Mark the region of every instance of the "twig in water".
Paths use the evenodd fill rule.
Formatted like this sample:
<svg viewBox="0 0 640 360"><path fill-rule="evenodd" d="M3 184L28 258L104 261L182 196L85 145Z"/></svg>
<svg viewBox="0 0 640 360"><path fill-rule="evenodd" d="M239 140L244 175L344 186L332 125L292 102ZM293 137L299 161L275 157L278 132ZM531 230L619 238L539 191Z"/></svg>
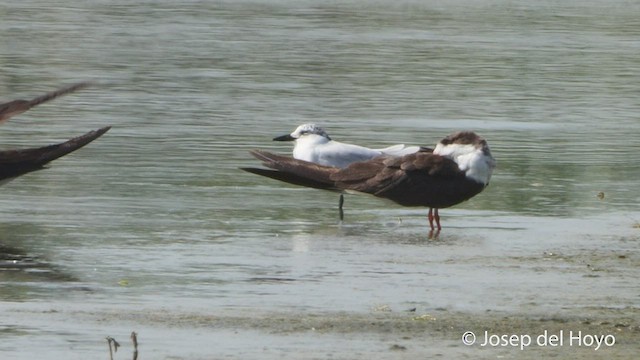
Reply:
<svg viewBox="0 0 640 360"><path fill-rule="evenodd" d="M117 350L120 345L115 339L109 336L107 336L106 339L108 343L110 354L110 360L113 360L113 352L117 352ZM113 348L112 350L112 346L113 344Z"/></svg>
<svg viewBox="0 0 640 360"><path fill-rule="evenodd" d="M137 360L138 356L138 349L137 334L136 332L132 332L131 334L131 338L134 348L133 356L133 360Z"/></svg>

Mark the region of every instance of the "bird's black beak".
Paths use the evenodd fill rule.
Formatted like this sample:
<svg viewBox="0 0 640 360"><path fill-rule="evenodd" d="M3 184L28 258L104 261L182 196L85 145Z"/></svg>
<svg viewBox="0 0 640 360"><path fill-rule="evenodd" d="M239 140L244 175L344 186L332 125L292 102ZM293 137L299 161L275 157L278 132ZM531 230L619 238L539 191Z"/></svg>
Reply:
<svg viewBox="0 0 640 360"><path fill-rule="evenodd" d="M296 139L289 134L286 135L284 135L273 138L273 141L292 141Z"/></svg>

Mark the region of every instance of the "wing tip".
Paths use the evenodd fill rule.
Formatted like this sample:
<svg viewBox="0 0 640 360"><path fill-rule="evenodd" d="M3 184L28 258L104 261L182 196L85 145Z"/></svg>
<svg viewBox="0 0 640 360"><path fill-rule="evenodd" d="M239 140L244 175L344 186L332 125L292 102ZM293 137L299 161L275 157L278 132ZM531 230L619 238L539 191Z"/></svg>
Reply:
<svg viewBox="0 0 640 360"><path fill-rule="evenodd" d="M108 125L110 126L105 126L93 131L99 136L101 136L107 132L112 128L112 125Z"/></svg>

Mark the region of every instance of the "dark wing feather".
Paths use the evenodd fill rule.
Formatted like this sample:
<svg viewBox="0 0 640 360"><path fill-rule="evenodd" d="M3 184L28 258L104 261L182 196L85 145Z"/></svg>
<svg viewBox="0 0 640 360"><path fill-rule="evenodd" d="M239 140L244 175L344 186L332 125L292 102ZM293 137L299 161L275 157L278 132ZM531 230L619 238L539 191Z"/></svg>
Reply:
<svg viewBox="0 0 640 360"><path fill-rule="evenodd" d="M381 157L367 162L355 163L333 175L332 179L336 182L336 187L343 190L352 190L372 194L379 197L386 198L403 205L410 206L448 207L467 199L483 189L483 185L468 184L469 181L453 160L427 152L419 152L401 157Z"/></svg>
<svg viewBox="0 0 640 360"><path fill-rule="evenodd" d="M419 152L400 157L380 157L364 162L355 163L333 175L331 179L336 182L338 187L373 194L379 194L397 185L409 177L429 177L456 177L462 174L454 160L426 152Z"/></svg>
<svg viewBox="0 0 640 360"><path fill-rule="evenodd" d="M405 173L402 173L397 165L402 158L394 157L386 157L382 156L368 161L355 163L340 171L333 175L332 178L338 188L346 190L358 191L375 195L388 188L397 184Z"/></svg>
<svg viewBox="0 0 640 360"><path fill-rule="evenodd" d="M92 131L62 143L47 146L39 148L0 151L0 180L10 179L30 172L42 169L48 163L54 160L72 152L90 143L108 131L111 127L105 127L98 130Z"/></svg>
<svg viewBox="0 0 640 360"><path fill-rule="evenodd" d="M332 176L332 180L338 182L346 184L357 184L371 179L373 175L385 168L385 160L388 157L382 156L366 161L352 163L341 171L337 172Z"/></svg>
<svg viewBox="0 0 640 360"><path fill-rule="evenodd" d="M436 177L456 177L462 175L463 173L455 162L451 159L430 153L417 153L408 158L399 165L401 169L406 172L415 171L426 172L428 175Z"/></svg>
<svg viewBox="0 0 640 360"><path fill-rule="evenodd" d="M324 166L309 162L275 154L264 151L254 150L249 152L255 157L263 162L263 165L269 168L283 172L305 179L310 179L315 182L325 184L329 187L333 186L333 182L330 175L340 170L337 168Z"/></svg>
<svg viewBox="0 0 640 360"><path fill-rule="evenodd" d="M5 121L14 116L22 113L32 108L33 107L61 96L84 88L90 85L90 82L80 82L45 94L30 100L14 100L6 103L0 104L0 123Z"/></svg>
<svg viewBox="0 0 640 360"><path fill-rule="evenodd" d="M248 172L284 182L295 185L319 189L324 190L336 190L333 185L317 181L293 174L281 171L259 168L240 168L240 169Z"/></svg>

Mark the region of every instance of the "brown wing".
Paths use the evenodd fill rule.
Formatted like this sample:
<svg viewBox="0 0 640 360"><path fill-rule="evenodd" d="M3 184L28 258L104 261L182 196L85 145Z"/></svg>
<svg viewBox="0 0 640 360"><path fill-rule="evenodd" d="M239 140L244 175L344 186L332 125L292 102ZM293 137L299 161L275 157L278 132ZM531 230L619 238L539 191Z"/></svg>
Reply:
<svg viewBox="0 0 640 360"><path fill-rule="evenodd" d="M14 100L6 103L0 104L0 123L1 123L16 115L20 114L32 108L33 107L61 96L84 88L90 85L90 82L80 82L48 93L30 100Z"/></svg>
<svg viewBox="0 0 640 360"><path fill-rule="evenodd" d="M263 162L263 165L271 169L253 168L241 168L241 170L296 185L327 190L336 190L333 182L329 175L339 170L337 168L322 166L317 164L258 150L254 150L249 152L255 157Z"/></svg>
<svg viewBox="0 0 640 360"><path fill-rule="evenodd" d="M85 134L62 143L47 146L39 148L0 151L0 181L13 178L37 170L43 169L46 164L54 160L72 152L90 143L108 131L111 127L105 127Z"/></svg>
<svg viewBox="0 0 640 360"><path fill-rule="evenodd" d="M388 199L405 206L424 206L436 208L443 208L451 206L468 199L481 191L485 185L468 179L453 160L427 152L420 152L402 157L379 157L371 160L355 163L343 169L323 166L312 163L262 151L251 151L252 155L263 161L264 165L271 169L243 168L243 170L293 184L323 189L359 191Z"/></svg>
<svg viewBox="0 0 640 360"><path fill-rule="evenodd" d="M333 175L332 178L340 188L379 195L405 181L410 178L440 178L444 179L464 176L455 162L447 158L427 152L420 152L400 157L380 157L364 162L355 163Z"/></svg>
<svg viewBox="0 0 640 360"><path fill-rule="evenodd" d="M378 197L385 198L405 206L425 206L437 208L443 208L451 206L468 199L481 191L485 186L468 179L453 160L427 152L419 152L398 158L382 157L367 162L355 163L330 177L336 182L336 187L343 190L352 190L372 194Z"/></svg>

